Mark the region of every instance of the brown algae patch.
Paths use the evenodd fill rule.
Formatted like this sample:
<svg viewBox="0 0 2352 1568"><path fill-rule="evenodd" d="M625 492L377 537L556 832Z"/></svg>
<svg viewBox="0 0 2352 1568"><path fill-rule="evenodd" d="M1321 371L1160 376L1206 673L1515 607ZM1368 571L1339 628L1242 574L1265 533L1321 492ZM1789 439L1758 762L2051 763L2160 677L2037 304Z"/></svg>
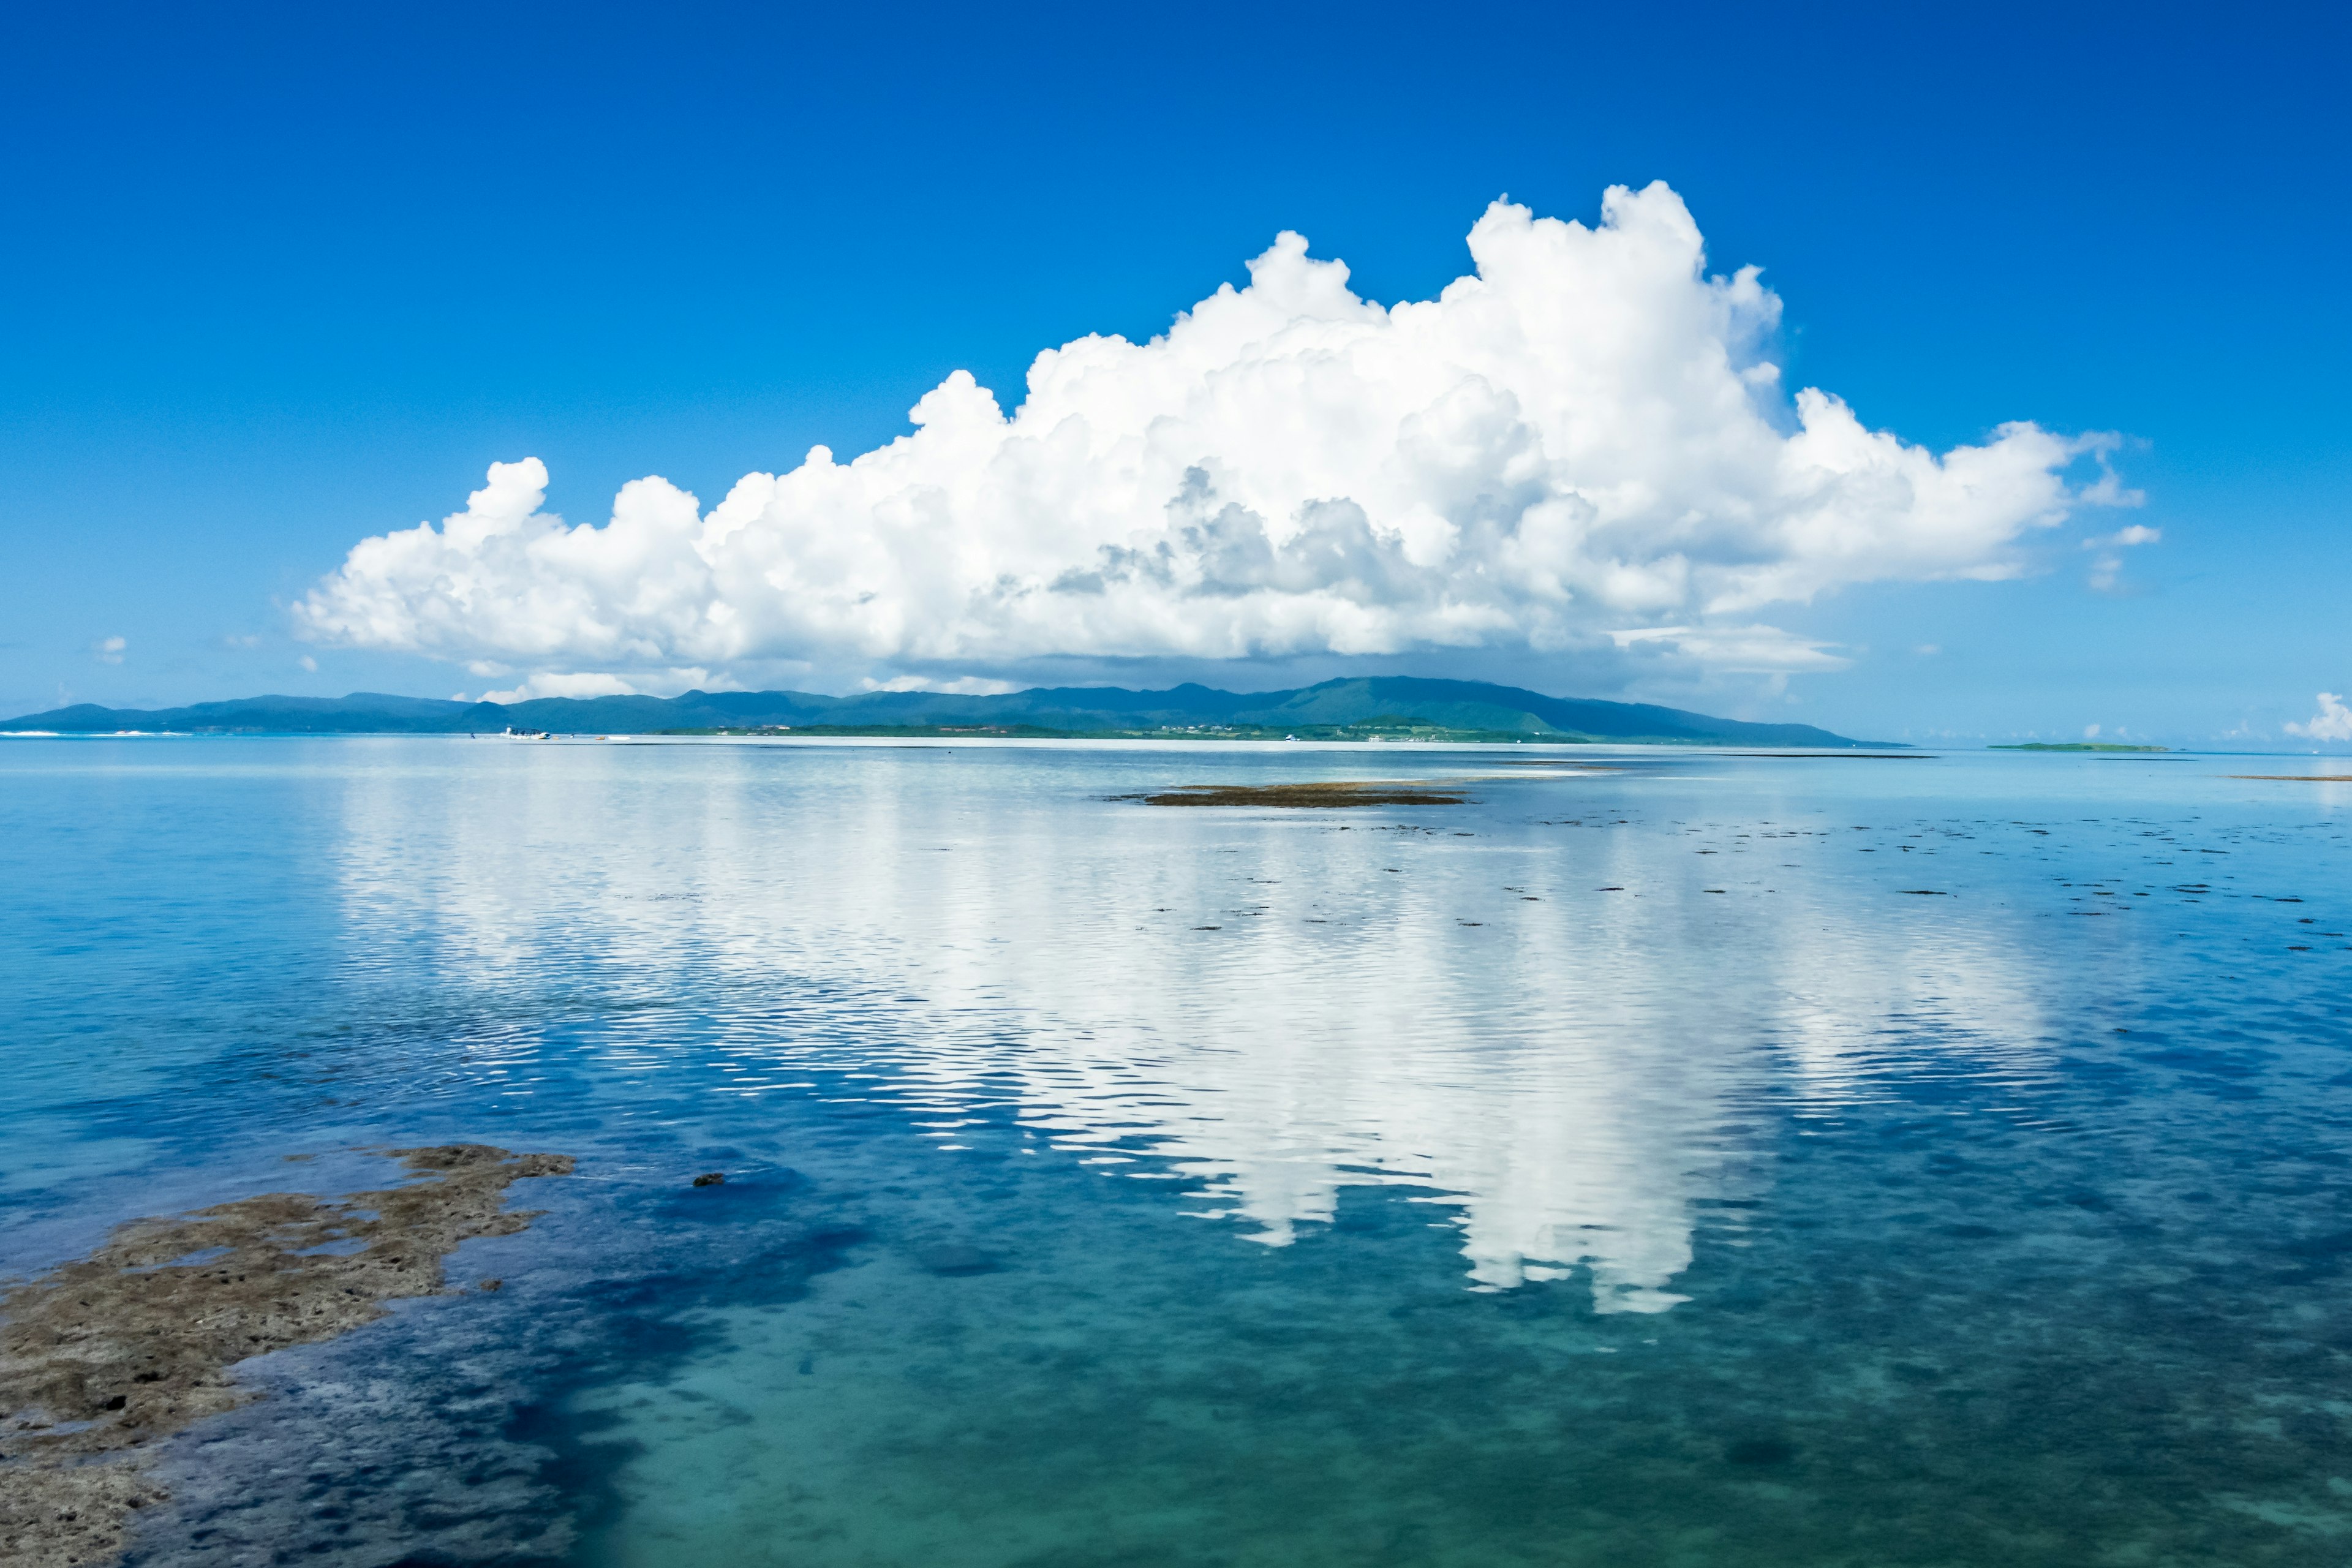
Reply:
<svg viewBox="0 0 2352 1568"><path fill-rule="evenodd" d="M1408 781L1320 781L1262 785L1220 784L1183 785L1168 791L1115 797L1157 806L1266 806L1290 808L1324 808L1462 804L1468 798L1452 780L1423 784Z"/></svg>
<svg viewBox="0 0 2352 1568"><path fill-rule="evenodd" d="M444 1292L443 1259L466 1239L523 1231L532 1214L502 1209L504 1189L517 1179L570 1173L572 1157L458 1144L385 1151L421 1180L328 1201L302 1193L264 1194L176 1217L131 1220L87 1258L63 1265L0 1296L0 1560L21 1568L65 1568L111 1562L124 1547L129 1513L163 1496L142 1473L142 1449L191 1424L259 1397L230 1379L232 1365L269 1351L331 1339L384 1315L384 1300Z"/></svg>

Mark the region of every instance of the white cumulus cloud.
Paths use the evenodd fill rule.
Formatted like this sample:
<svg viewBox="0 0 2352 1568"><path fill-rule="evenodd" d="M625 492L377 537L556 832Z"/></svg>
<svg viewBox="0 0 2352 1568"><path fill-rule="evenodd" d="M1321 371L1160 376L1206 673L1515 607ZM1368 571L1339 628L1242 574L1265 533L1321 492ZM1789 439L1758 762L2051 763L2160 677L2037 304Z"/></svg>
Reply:
<svg viewBox="0 0 2352 1568"><path fill-rule="evenodd" d="M963 677L951 679L908 674L884 679L869 677L860 681L860 689L866 691L905 691L917 690L961 695L1003 695L1020 689L1018 683L982 677Z"/></svg>
<svg viewBox="0 0 2352 1568"><path fill-rule="evenodd" d="M2352 742L2352 708L2347 708L2341 694L2323 691L2317 694L2318 711L2305 723L2287 722L2284 727L2286 731L2315 741L2332 742Z"/></svg>
<svg viewBox="0 0 2352 1568"><path fill-rule="evenodd" d="M641 687L614 674L593 672L541 672L530 676L511 689L483 691L479 700L506 703L545 698L590 698L640 694ZM674 668L652 673L646 684L675 692L693 689L724 689L727 683L714 679L708 671L698 668Z"/></svg>
<svg viewBox="0 0 2352 1568"><path fill-rule="evenodd" d="M534 673L518 690L670 688L680 676L778 658L887 671L1005 670L1034 657L1239 658L1486 647L1546 652L1656 641L1705 667L1785 671L1836 667L1836 654L1759 621L1765 609L1867 581L2011 577L2023 569L2020 542L2082 504L2129 503L2105 468L2113 437L2058 435L2022 422L1939 455L1865 426L1834 395L1807 387L1789 396L1769 355L1781 306L1752 268L1710 276L1699 230L1678 195L1662 184L1608 191L1597 227L1494 203L1468 237L1476 268L1432 300L1382 307L1350 291L1348 269L1288 232L1250 264L1246 288L1222 287L1147 343L1093 335L1040 353L1016 413L959 371L914 406L915 432L843 464L821 446L791 471L747 475L712 509L658 477L625 485L605 524L572 526L542 508L549 475L538 458L496 464L462 513L364 541L293 610L299 632L313 640L505 664ZM2100 468L2088 488L2070 487L2065 470L2087 456Z"/></svg>

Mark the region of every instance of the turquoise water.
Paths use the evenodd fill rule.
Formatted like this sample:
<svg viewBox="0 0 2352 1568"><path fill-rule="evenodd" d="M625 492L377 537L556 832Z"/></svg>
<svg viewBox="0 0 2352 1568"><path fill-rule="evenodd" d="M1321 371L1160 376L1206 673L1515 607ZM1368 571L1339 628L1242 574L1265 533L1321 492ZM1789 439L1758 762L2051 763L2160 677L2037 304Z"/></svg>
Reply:
<svg viewBox="0 0 2352 1568"><path fill-rule="evenodd" d="M173 1441L135 1562L671 1565L2009 1564L2337 1564L2352 1552L2352 785L2233 780L2307 762L1955 754L1901 760L1754 758L1528 749L520 744L436 739L13 741L0 746L0 1268L22 1273L84 1248L119 1218L292 1185L335 1191L382 1180L363 1147L470 1139L579 1155L579 1176L516 1189L547 1211L524 1236L467 1244L451 1272L504 1290L404 1304L385 1323L247 1366L275 1397ZM1337 812L1153 808L1115 796L1173 784L1339 777L1469 779L1473 804Z"/></svg>

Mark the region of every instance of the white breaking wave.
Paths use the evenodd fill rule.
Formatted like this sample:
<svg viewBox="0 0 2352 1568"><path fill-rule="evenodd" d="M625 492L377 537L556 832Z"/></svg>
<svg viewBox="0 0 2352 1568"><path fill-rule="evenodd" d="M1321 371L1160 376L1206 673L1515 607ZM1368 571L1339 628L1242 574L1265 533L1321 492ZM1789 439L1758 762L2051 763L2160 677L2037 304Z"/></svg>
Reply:
<svg viewBox="0 0 2352 1568"><path fill-rule="evenodd" d="M1476 268L1432 300L1384 307L1354 295L1344 263L1313 259L1294 232L1250 263L1247 288L1222 287L1148 343L1092 335L1038 354L1017 413L959 371L915 405L914 432L843 465L823 446L788 473L747 475L711 510L659 477L625 485L604 526L572 526L541 509L549 474L537 458L496 464L462 513L364 541L293 610L298 630L314 640L474 661L484 672L530 671L523 690L649 689L724 680L730 665L770 658L921 669L1007 667L1037 657L1234 658L1480 647L1555 652L1636 636L1711 668L1790 671L1839 664L1826 648L1755 621L1759 611L1855 583L2014 575L2020 539L2084 503L2131 502L2104 468L2113 436L2061 436L2021 422L1939 455L1864 426L1840 398L1811 387L1788 396L1769 354L1781 305L1752 268L1710 277L1699 229L1675 191L1609 190L1593 228L1496 202L1468 236ZM2078 489L2065 471L2087 455L2104 477Z"/></svg>

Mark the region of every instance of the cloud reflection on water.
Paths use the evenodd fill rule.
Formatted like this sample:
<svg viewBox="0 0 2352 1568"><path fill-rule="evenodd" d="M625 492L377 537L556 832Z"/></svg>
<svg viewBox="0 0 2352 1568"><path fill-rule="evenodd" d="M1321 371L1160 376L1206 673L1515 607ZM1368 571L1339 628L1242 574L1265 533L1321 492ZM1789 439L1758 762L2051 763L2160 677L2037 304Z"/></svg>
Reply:
<svg viewBox="0 0 2352 1568"><path fill-rule="evenodd" d="M1346 1187L1398 1187L1458 1230L1474 1286L1496 1289L1585 1269L1601 1311L1667 1310L1702 1221L1725 1228L1769 1187L1775 1141L1860 1096L1883 1074L2032 1075L2042 1030L2029 953L1999 918L1956 899L1868 905L1822 831L1764 826L1776 805L1695 838L1636 778L1514 779L1472 807L1348 813L1156 811L1102 799L1145 770L1162 780L1192 765L1158 752L479 747L349 779L339 874L356 948L423 948L440 986L468 990L504 1022L457 1028L473 1089L525 1094L553 1016L593 1016L600 1094L625 1098L654 1080L757 1099L856 1075L950 1152L993 1117L1126 1176L1169 1177L1193 1213L1241 1223L1249 1240L1284 1247L1334 1219Z"/></svg>

